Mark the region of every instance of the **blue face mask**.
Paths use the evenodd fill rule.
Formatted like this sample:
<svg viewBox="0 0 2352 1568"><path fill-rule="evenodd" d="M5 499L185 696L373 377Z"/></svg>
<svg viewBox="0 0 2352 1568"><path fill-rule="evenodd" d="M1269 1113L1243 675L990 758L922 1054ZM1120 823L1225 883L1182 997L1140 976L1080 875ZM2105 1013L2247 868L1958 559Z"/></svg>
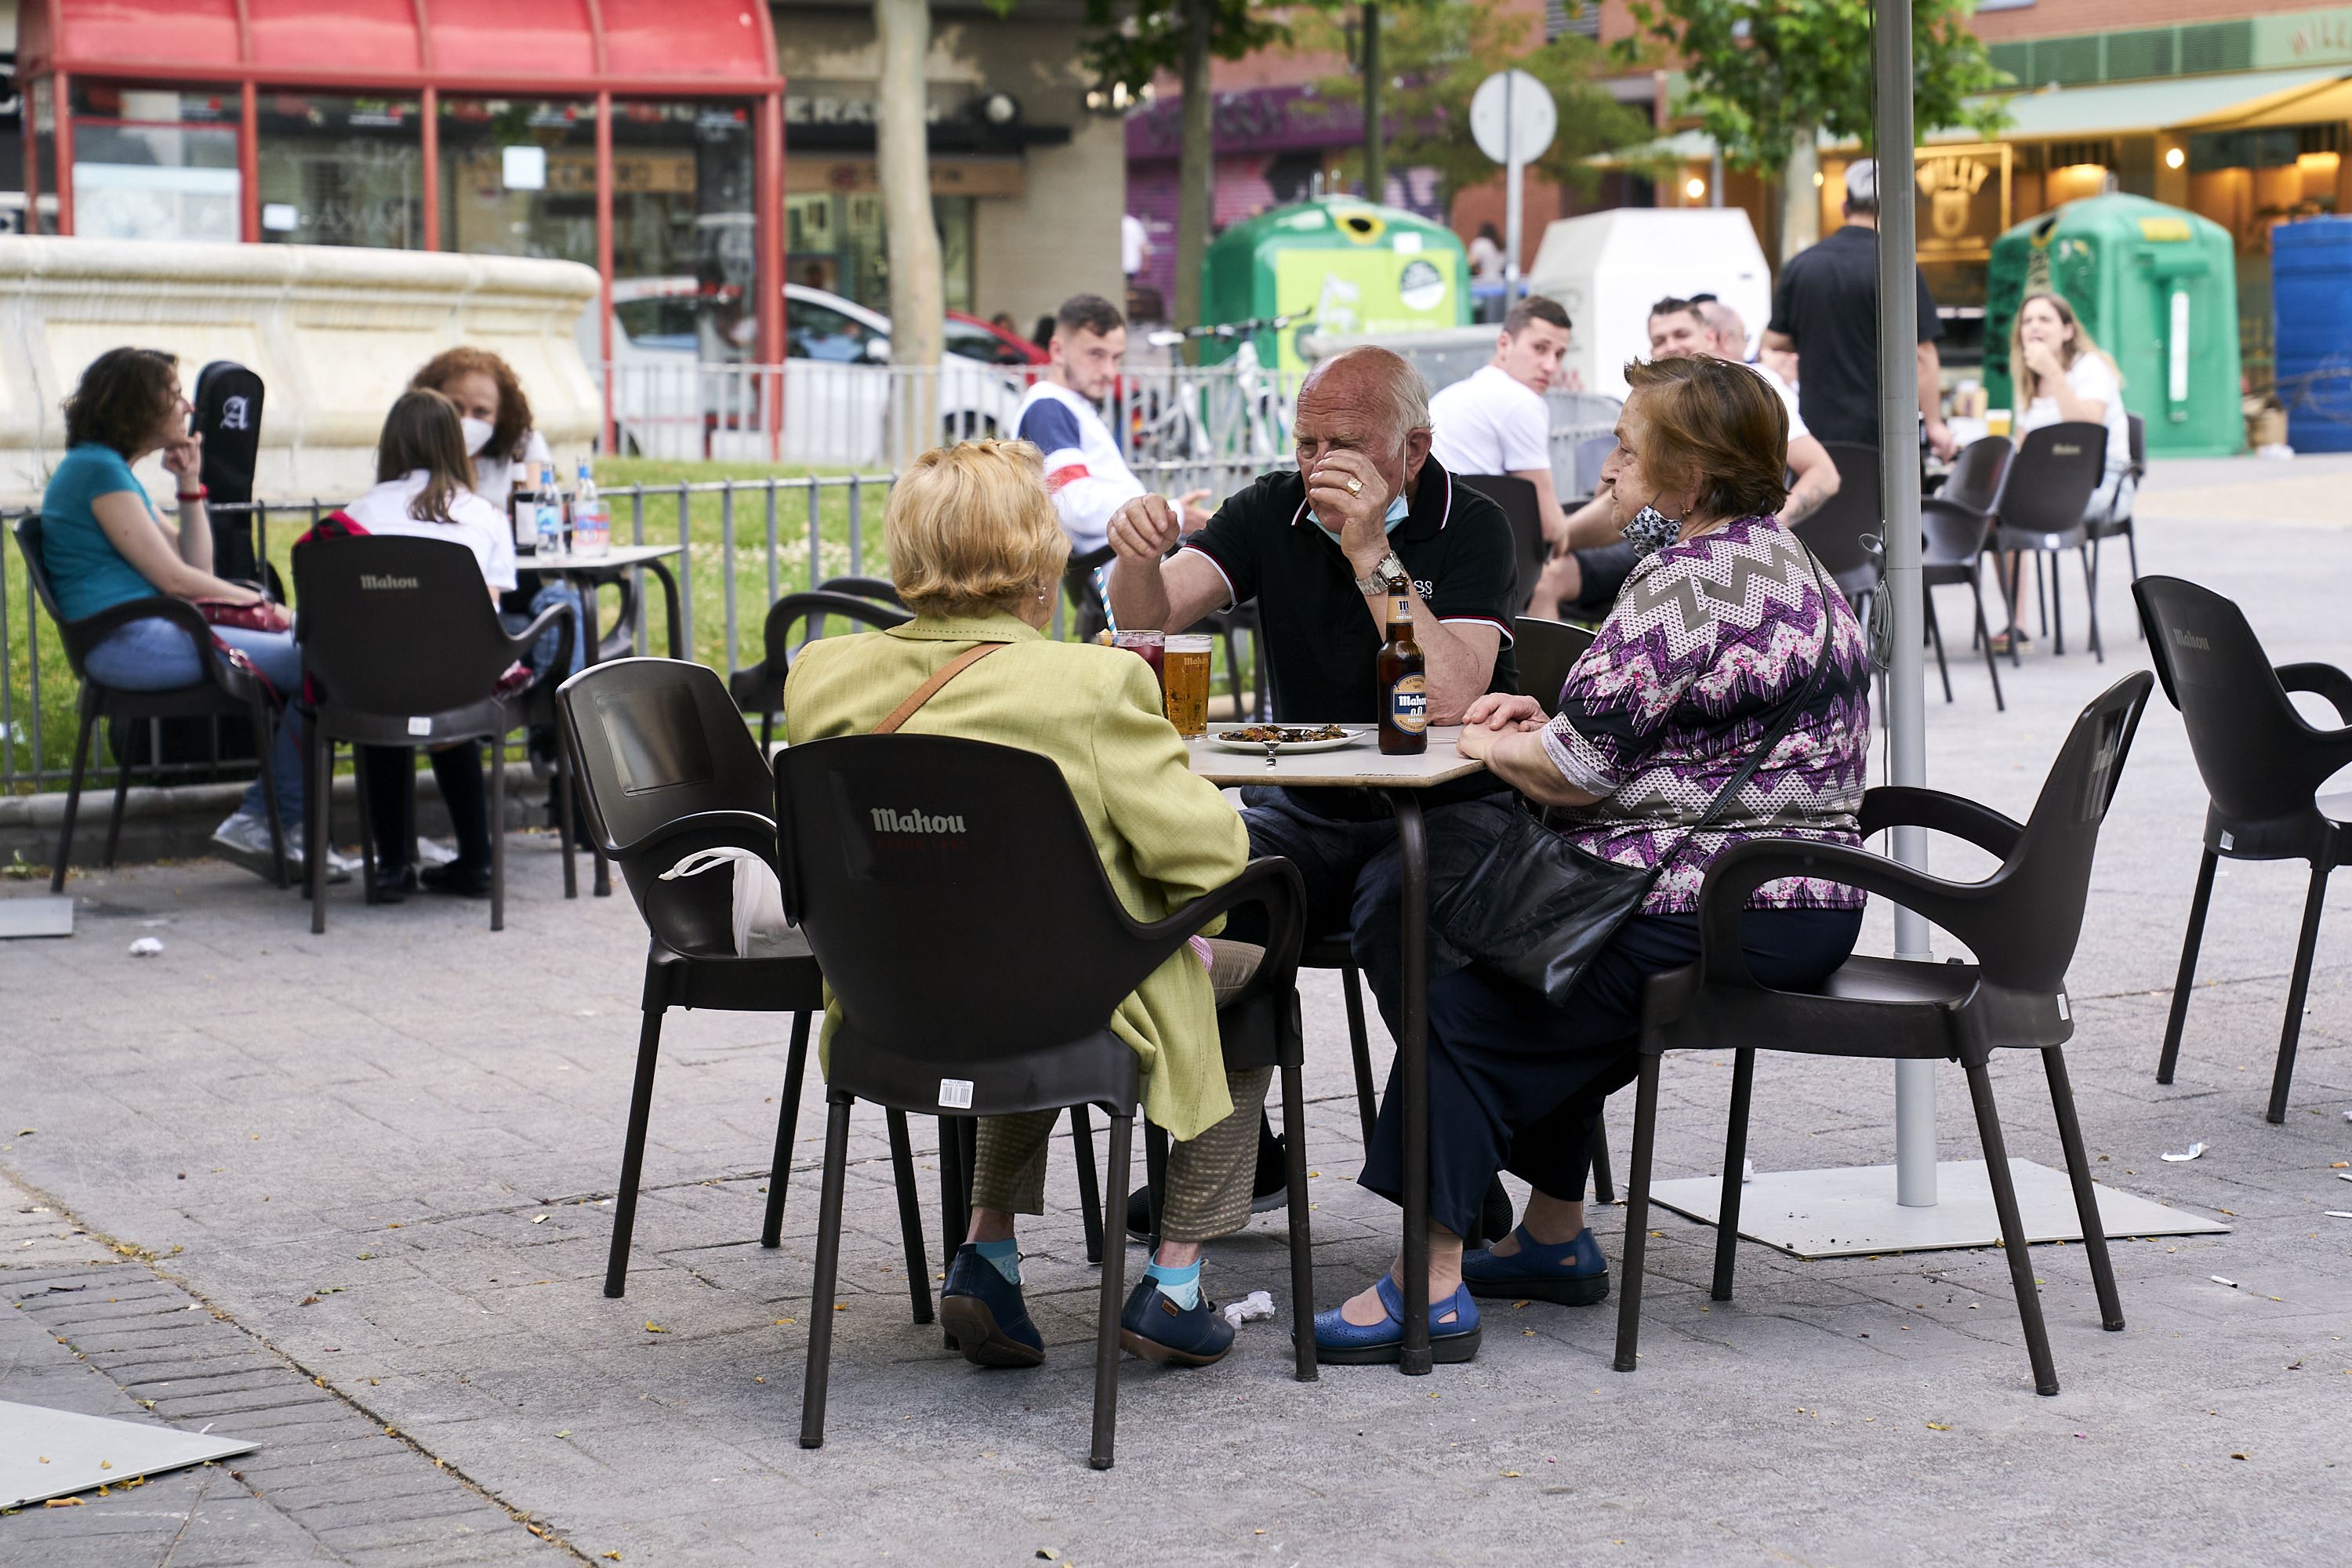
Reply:
<svg viewBox="0 0 2352 1568"><path fill-rule="evenodd" d="M1410 507L1406 498L1401 494L1391 500L1384 515L1384 531L1391 534L1408 518ZM1310 506L1306 513L1307 517L1336 542L1340 538L1340 531L1324 524Z"/></svg>

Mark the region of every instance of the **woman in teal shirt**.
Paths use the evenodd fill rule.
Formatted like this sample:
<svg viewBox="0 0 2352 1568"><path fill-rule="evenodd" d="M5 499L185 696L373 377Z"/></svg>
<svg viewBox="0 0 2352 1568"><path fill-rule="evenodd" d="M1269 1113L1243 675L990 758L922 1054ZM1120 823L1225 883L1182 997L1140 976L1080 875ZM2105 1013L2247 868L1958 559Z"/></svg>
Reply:
<svg viewBox="0 0 2352 1568"><path fill-rule="evenodd" d="M187 431L190 405L181 392L174 356L157 351L120 347L94 360L64 406L68 450L46 486L42 506L45 563L65 618L77 621L126 602L161 595L253 604L260 595L212 574L213 535L200 483L201 437ZM91 650L86 663L90 678L120 690L163 690L193 685L203 677L199 652L185 631L167 621L149 617L121 626ZM291 705L285 711L268 760L289 837L289 869L297 868L304 794L300 723ZM274 875L263 791L257 778L236 810L217 827L212 842L224 856L263 875ZM215 627L219 640L243 652L280 693L291 694L301 683L300 657L290 633ZM178 487L177 525L159 517L132 472L131 464L158 450ZM333 880L348 877L349 861L328 851Z"/></svg>

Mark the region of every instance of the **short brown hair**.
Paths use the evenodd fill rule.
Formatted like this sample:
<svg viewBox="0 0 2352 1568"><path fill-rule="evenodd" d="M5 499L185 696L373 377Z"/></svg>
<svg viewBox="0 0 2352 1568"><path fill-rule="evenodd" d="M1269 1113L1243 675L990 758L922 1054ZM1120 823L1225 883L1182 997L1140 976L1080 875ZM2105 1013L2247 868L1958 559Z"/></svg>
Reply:
<svg viewBox="0 0 2352 1568"><path fill-rule="evenodd" d="M1083 293L1066 300L1058 309L1055 320L1057 331L1066 337L1082 330L1105 335L1124 326L1124 319L1118 309L1105 298L1089 293Z"/></svg>
<svg viewBox="0 0 2352 1568"><path fill-rule="evenodd" d="M68 447L94 443L110 447L129 461L152 439L169 405L177 357L163 351L125 347L105 351L85 369L77 388L63 403Z"/></svg>
<svg viewBox="0 0 2352 1568"><path fill-rule="evenodd" d="M1673 296L1668 296L1654 302L1648 311L1648 321L1678 313L1689 313L1701 328L1712 331L1712 325L1707 320L1701 301Z"/></svg>
<svg viewBox="0 0 2352 1568"><path fill-rule="evenodd" d="M1751 367L1707 355L1689 355L1626 363L1629 413L1636 403L1645 438L1639 457L1648 476L1671 489L1696 490L1696 510L1725 519L1777 513L1786 502L1788 416L1781 399Z"/></svg>
<svg viewBox="0 0 2352 1568"><path fill-rule="evenodd" d="M523 439L533 426L532 411L513 368L497 353L473 346L459 346L436 354L413 375L411 388L445 393L452 382L474 373L489 375L499 390L499 414L482 456L508 460L521 455Z"/></svg>
<svg viewBox="0 0 2352 1568"><path fill-rule="evenodd" d="M1543 296L1530 295L1514 303L1504 319L1501 330L1505 334L1515 338L1522 333L1531 322L1541 321L1565 331L1571 331L1571 321L1565 309L1555 300Z"/></svg>
<svg viewBox="0 0 2352 1568"><path fill-rule="evenodd" d="M421 468L428 474L427 483L410 505L410 515L420 521L451 522L450 505L456 495L472 488L472 463L467 454L460 419L453 404L439 392L413 388L395 401L382 428L377 447L376 479L379 483L398 480Z"/></svg>
<svg viewBox="0 0 2352 1568"><path fill-rule="evenodd" d="M1061 571L1070 549L1045 483L1042 452L1026 441L983 439L935 448L921 454L891 489L884 524L893 582L907 605L921 616L969 616L1002 610L1050 584Z"/></svg>

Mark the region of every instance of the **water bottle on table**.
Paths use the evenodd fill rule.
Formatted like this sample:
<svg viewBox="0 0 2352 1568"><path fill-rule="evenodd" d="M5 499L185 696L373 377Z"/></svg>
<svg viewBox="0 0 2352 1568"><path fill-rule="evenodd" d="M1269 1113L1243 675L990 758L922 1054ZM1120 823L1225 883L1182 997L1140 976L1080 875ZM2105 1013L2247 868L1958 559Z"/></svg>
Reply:
<svg viewBox="0 0 2352 1568"><path fill-rule="evenodd" d="M572 509L572 548L574 554L585 557L603 557L610 552L610 506L601 495L593 478L590 461L584 458L579 460Z"/></svg>
<svg viewBox="0 0 2352 1568"><path fill-rule="evenodd" d="M544 554L562 553L565 546L563 498L558 486L552 462L542 463L536 503L538 552Z"/></svg>

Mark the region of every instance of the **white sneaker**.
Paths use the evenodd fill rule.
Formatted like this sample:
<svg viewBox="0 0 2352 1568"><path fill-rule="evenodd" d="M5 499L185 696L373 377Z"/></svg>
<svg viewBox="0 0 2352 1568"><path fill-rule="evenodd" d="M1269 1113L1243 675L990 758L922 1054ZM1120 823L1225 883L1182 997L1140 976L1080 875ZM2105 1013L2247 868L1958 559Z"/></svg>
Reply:
<svg viewBox="0 0 2352 1568"><path fill-rule="evenodd" d="M420 868L452 864L458 858L457 850L436 840L420 837L416 844L417 858Z"/></svg>
<svg viewBox="0 0 2352 1568"><path fill-rule="evenodd" d="M222 858L267 879L275 877L269 826L263 816L240 811L221 822L210 842ZM299 880L305 871L298 832L288 831L284 848L288 878ZM326 862L327 880L335 883L348 882L357 862L329 849Z"/></svg>

